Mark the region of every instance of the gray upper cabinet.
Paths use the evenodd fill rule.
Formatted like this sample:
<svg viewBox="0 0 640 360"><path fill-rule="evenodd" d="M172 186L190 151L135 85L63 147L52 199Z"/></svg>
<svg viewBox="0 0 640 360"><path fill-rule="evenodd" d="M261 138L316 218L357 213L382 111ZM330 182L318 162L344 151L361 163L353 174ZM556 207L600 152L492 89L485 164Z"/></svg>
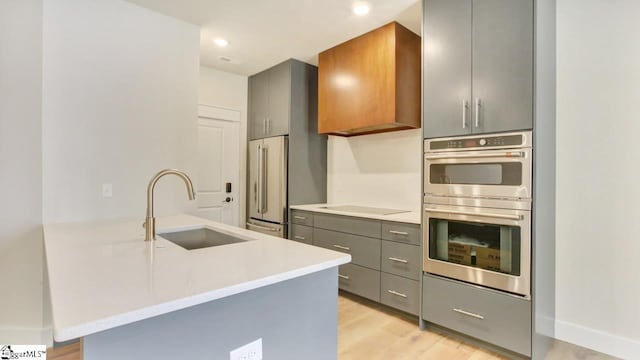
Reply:
<svg viewBox="0 0 640 360"><path fill-rule="evenodd" d="M484 133L531 129L533 122L533 0L473 0L473 63L474 133Z"/></svg>
<svg viewBox="0 0 640 360"><path fill-rule="evenodd" d="M453 136L471 133L471 103L472 35L472 0L426 0L424 6L423 66L424 86L423 96L424 118L423 129L425 138Z"/></svg>
<svg viewBox="0 0 640 360"><path fill-rule="evenodd" d="M249 94L248 100L249 104L248 117L248 126L249 136L251 140L265 137L266 131L266 122L269 112L269 72L262 72L250 77L248 82Z"/></svg>
<svg viewBox="0 0 640 360"><path fill-rule="evenodd" d="M423 129L425 138L465 135L472 133L487 133L529 129L533 128L533 0L424 0L424 34L423 38L424 60L423 68L424 84L424 100Z"/></svg>
<svg viewBox="0 0 640 360"><path fill-rule="evenodd" d="M272 68L268 71L269 75L269 113L267 119L267 137L276 136L285 135L289 134L290 106L291 108L292 69L291 62L287 61Z"/></svg>
<svg viewBox="0 0 640 360"><path fill-rule="evenodd" d="M250 139L256 139L290 134L289 133L289 125L291 110L292 69L291 64L292 60L289 60L264 71L249 77L249 127L249 135Z"/></svg>

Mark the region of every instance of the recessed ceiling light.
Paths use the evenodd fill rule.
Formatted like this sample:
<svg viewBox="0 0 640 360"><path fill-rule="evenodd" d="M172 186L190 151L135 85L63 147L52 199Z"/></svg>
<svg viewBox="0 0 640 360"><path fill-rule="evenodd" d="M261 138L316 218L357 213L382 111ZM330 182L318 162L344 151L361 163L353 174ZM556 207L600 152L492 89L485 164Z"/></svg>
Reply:
<svg viewBox="0 0 640 360"><path fill-rule="evenodd" d="M368 14L370 10L370 6L368 4L364 3L356 3L355 5L354 3L353 10L354 14L358 16L364 16Z"/></svg>
<svg viewBox="0 0 640 360"><path fill-rule="evenodd" d="M221 47L225 47L229 44L227 40L222 38L217 38L213 40L215 44Z"/></svg>

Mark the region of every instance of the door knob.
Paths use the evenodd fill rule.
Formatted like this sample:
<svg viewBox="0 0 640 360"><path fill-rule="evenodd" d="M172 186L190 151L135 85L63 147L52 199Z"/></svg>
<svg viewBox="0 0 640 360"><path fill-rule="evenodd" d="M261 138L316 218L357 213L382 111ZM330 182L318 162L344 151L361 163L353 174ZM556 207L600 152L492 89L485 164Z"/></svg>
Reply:
<svg viewBox="0 0 640 360"><path fill-rule="evenodd" d="M233 201L233 198L231 197L227 197L221 202L224 203L229 203Z"/></svg>

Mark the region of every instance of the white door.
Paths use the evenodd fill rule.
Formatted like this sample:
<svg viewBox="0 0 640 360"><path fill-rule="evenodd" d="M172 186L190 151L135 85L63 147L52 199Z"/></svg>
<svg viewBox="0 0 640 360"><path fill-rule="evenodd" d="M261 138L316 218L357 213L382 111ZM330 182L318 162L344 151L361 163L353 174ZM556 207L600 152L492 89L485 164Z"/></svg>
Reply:
<svg viewBox="0 0 640 360"><path fill-rule="evenodd" d="M197 216L235 226L239 226L239 196L240 184L239 180L240 150L239 122L206 117L200 116L198 130L198 146L199 150L198 163L197 194Z"/></svg>

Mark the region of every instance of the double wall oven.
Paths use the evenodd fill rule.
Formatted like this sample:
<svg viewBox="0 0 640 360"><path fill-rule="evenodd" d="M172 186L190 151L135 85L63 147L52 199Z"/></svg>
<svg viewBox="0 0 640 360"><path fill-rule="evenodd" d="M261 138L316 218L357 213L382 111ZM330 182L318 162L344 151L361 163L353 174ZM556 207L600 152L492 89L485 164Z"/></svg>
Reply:
<svg viewBox="0 0 640 360"><path fill-rule="evenodd" d="M424 261L423 268L426 272L500 290L530 298L531 274L532 132L527 132L424 140L424 214L423 221Z"/></svg>

